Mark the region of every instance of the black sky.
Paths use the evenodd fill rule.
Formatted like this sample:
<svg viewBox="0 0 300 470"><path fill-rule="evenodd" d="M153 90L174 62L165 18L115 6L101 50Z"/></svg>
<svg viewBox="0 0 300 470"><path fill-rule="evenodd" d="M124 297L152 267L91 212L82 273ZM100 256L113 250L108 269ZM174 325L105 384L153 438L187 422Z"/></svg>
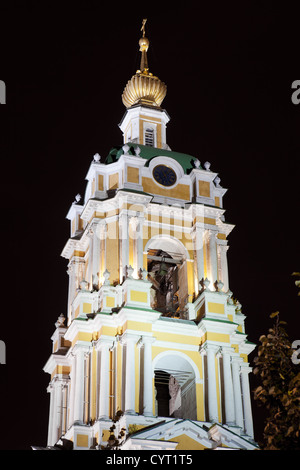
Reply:
<svg viewBox="0 0 300 470"><path fill-rule="evenodd" d="M230 248L228 252L230 288L243 306L249 340L258 343L258 339L272 324L269 315L277 309L287 324L291 340L300 339L299 298L291 273L300 270L299 243L299 195L300 107L291 102L291 83L300 78L299 61L299 10L271 2L224 2L216 3L188 2L184 5L148 3L148 8L112 5L108 6L99 1L49 2L9 2L0 3L1 28L0 79L5 81L7 89L7 104L0 107L2 278L2 298L0 339L6 341L7 365L0 365L1 399L0 403L1 449L29 449L32 444L45 445L47 437L49 396L46 391L49 378L42 369L51 352L51 337L57 317L66 310L68 278L66 273L67 263L60 254L69 236L69 224L65 217L76 193L84 194L86 172L96 151L104 158L112 146L122 144L122 136L118 126L125 111L121 98L122 91L139 64L138 42L142 18L147 17L146 34L150 41L148 57L151 71L167 84L168 90L163 105L171 118L167 131L167 140L171 149L197 156L201 162L210 161L212 170L219 173L222 186L229 189L224 199L225 219L236 226L229 238ZM261 433L261 412L254 406L254 422L257 439Z"/></svg>

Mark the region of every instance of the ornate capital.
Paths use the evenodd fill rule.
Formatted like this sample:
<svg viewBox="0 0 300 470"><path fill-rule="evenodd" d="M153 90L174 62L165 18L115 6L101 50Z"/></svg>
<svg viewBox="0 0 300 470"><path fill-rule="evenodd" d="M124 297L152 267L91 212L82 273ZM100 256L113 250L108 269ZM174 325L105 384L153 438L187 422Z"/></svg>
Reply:
<svg viewBox="0 0 300 470"><path fill-rule="evenodd" d="M155 342L156 341L156 337L143 335L140 339L140 344L143 346L145 346L145 344L151 344Z"/></svg>
<svg viewBox="0 0 300 470"><path fill-rule="evenodd" d="M100 336L100 338L96 341L94 341L94 345L97 351L98 350L107 349L111 349L114 345L115 340L108 336Z"/></svg>
<svg viewBox="0 0 300 470"><path fill-rule="evenodd" d="M126 331L125 331L121 337L120 335L120 342L122 345L126 344L130 342L136 344L142 338L141 335L138 335L130 333Z"/></svg>
<svg viewBox="0 0 300 470"><path fill-rule="evenodd" d="M204 344L200 346L199 351L202 354L206 354L206 356L208 352L211 352L215 354L215 355L221 352L221 348L219 345L211 344L210 344L206 342Z"/></svg>

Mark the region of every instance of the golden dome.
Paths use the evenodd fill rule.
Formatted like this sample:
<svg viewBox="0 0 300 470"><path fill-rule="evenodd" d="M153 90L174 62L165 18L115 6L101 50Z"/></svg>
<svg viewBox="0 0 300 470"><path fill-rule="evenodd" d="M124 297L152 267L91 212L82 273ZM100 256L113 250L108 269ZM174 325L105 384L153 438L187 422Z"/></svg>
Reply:
<svg viewBox="0 0 300 470"><path fill-rule="evenodd" d="M128 108L137 104L144 104L152 106L159 107L166 95L167 87L160 79L149 72L147 57L147 52L149 45L149 40L145 36L145 26L146 20L143 20L143 24L141 29L143 32L142 38L140 38L139 43L141 54L141 59L140 70L137 70L136 74L128 81L122 95L123 104Z"/></svg>
<svg viewBox="0 0 300 470"><path fill-rule="evenodd" d="M146 104L151 105L159 108L166 94L166 85L162 82L156 77L151 74L145 74L137 72L128 82L125 88L123 93L122 98L123 103L127 108L136 104Z"/></svg>

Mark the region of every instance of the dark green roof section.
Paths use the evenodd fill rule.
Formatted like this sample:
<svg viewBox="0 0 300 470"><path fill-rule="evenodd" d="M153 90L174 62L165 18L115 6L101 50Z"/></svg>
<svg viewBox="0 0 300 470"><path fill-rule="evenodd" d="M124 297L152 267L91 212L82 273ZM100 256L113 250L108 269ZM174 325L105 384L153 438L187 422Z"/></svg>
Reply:
<svg viewBox="0 0 300 470"><path fill-rule="evenodd" d="M142 307L137 307L124 305L122 308L123 309L139 310L144 311L157 313L161 314L162 313L156 310Z"/></svg>
<svg viewBox="0 0 300 470"><path fill-rule="evenodd" d="M153 194L152 194L142 191L131 189L125 188L121 188L117 191L120 192L118 191L125 192L134 193L144 195L153 197Z"/></svg>
<svg viewBox="0 0 300 470"><path fill-rule="evenodd" d="M195 327L195 322L191 320L182 319L178 318L170 317L161 316L160 319L160 320L169 322L180 323L194 325Z"/></svg>
<svg viewBox="0 0 300 470"><path fill-rule="evenodd" d="M158 156L164 156L175 159L183 168L185 174L189 174L194 167L194 161L198 160L197 158L187 154L159 148L148 146L143 145L135 143L126 143L129 147L128 153L131 155L135 155L134 148L139 147L141 151L139 156L147 160L146 166L148 166L150 161L154 158ZM106 156L105 164L113 163L117 161L123 153L122 146L116 146L111 149L107 157Z"/></svg>
<svg viewBox="0 0 300 470"><path fill-rule="evenodd" d="M238 325L240 324L231 321L229 320L215 319L217 318L207 317L205 316L201 318L200 323L203 320L207 320L221 323L225 323L235 325L239 326Z"/></svg>

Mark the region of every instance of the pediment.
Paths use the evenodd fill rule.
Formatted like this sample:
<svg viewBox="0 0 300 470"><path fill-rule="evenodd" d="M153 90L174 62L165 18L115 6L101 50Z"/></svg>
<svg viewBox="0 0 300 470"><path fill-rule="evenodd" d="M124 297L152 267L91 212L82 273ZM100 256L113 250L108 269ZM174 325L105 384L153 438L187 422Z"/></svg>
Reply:
<svg viewBox="0 0 300 470"><path fill-rule="evenodd" d="M173 419L161 422L156 425L145 428L132 435L130 438L136 442L145 442L149 440L154 441L159 445L159 441L172 442L177 442L176 450L232 449L252 450L258 449L257 445L251 441L239 435L238 428L236 433L221 425L195 421L182 419Z"/></svg>

